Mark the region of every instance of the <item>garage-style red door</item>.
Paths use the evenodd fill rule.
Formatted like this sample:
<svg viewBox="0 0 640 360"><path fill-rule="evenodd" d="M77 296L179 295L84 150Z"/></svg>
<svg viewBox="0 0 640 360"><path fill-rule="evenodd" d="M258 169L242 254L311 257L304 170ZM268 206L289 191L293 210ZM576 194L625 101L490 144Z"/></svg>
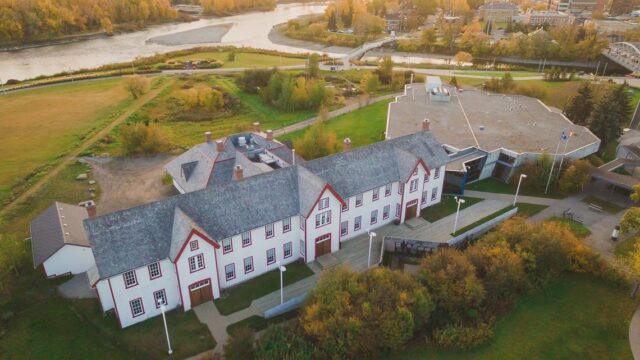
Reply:
<svg viewBox="0 0 640 360"><path fill-rule="evenodd" d="M193 284L189 286L191 303L191 306L194 307L203 303L209 301L213 300L213 296L212 287L210 279L206 279Z"/></svg>

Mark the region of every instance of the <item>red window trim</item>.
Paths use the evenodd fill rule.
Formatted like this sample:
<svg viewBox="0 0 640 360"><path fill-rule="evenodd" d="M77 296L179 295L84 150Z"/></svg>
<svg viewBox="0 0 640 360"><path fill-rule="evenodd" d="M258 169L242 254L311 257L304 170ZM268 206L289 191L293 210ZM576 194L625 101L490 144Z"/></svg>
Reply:
<svg viewBox="0 0 640 360"><path fill-rule="evenodd" d="M277 256L275 248L269 248L271 249L267 249L265 254L266 256L267 261L267 265L270 265L276 263L276 258ZM269 250L273 250L273 254L274 254L272 262L269 262L269 258L268 254Z"/></svg>
<svg viewBox="0 0 640 360"><path fill-rule="evenodd" d="M321 225L318 225L316 220L316 225L315 229L321 228L325 226L330 225L332 222L332 218L330 213L329 220L330 221L326 223ZM328 210L324 212L329 212L332 210ZM319 215L321 214L316 214L316 218Z"/></svg>
<svg viewBox="0 0 640 360"><path fill-rule="evenodd" d="M252 244L252 236L251 231L246 231L248 232L241 233L240 238L241 236L241 244L243 248L246 247L251 246ZM249 243L246 245L245 246L244 241L243 234L245 233L249 233Z"/></svg>
<svg viewBox="0 0 640 360"><path fill-rule="evenodd" d="M396 212L395 217L397 218L401 218L402 212L402 208L401 204L397 203L396 206Z"/></svg>
<svg viewBox="0 0 640 360"><path fill-rule="evenodd" d="M190 272L190 273L194 273L205 269L206 267L206 265L203 252L199 254L195 255L188 258L188 264ZM202 261L203 267L200 268L195 270L192 270L190 264L190 259L200 257L200 256L202 257ZM197 266L197 260L196 258L195 263Z"/></svg>
<svg viewBox="0 0 640 360"><path fill-rule="evenodd" d="M123 274L123 281L125 285L125 289L128 289L136 286L139 284L137 280L137 275L135 270L130 270L124 273ZM126 277L125 275L130 272L133 273L134 277L135 283L134 283L130 285L127 284Z"/></svg>
<svg viewBox="0 0 640 360"><path fill-rule="evenodd" d="M393 184L389 185L389 190L387 193L387 185L385 185L385 197L387 197L391 195L392 193L392 185Z"/></svg>
<svg viewBox="0 0 640 360"><path fill-rule="evenodd" d="M348 235L349 231L349 227L348 220L343 222L342 222L340 226L340 234L341 236L345 236ZM342 231L342 223L346 223L346 231L344 234Z"/></svg>
<svg viewBox="0 0 640 360"><path fill-rule="evenodd" d="M318 210L322 210L329 207L330 202L329 197L323 197L325 198L321 198L318 203ZM327 199L327 205L323 207L322 206L323 200Z"/></svg>
<svg viewBox="0 0 640 360"><path fill-rule="evenodd" d="M370 224L372 225L377 223L378 219L378 211L376 208L376 210L372 210L372 214L375 211L376 217L375 215L375 220L373 221L371 221L371 213L370 216Z"/></svg>
<svg viewBox="0 0 640 360"><path fill-rule="evenodd" d="M354 232L357 231L361 230L362 220L361 216L358 216L355 218L354 219ZM360 222L356 222L355 219L359 218L360 218ZM358 227L356 230L356 225L358 225Z"/></svg>
<svg viewBox="0 0 640 360"><path fill-rule="evenodd" d="M198 250L199 248L199 244L197 239L194 239L190 241L190 250L193 251ZM195 246L192 245L196 244L195 245Z"/></svg>
<svg viewBox="0 0 640 360"><path fill-rule="evenodd" d="M285 259L291 257L293 253L292 241L283 244L283 255ZM286 244L290 244L290 253L287 257L285 247Z"/></svg>
<svg viewBox="0 0 640 360"><path fill-rule="evenodd" d="M169 303L168 302L165 289L164 288L153 292L153 295L154 301L156 304L156 309L161 307L158 305L157 300L155 296L156 293L159 292L163 292L164 294L164 296L165 302Z"/></svg>
<svg viewBox="0 0 640 360"><path fill-rule="evenodd" d="M332 238L331 233L327 233L316 237L315 242L316 244L322 242L327 241L331 241Z"/></svg>
<svg viewBox="0 0 640 360"><path fill-rule="evenodd" d="M380 187L376 187L378 188L373 189L372 196L372 202L379 200Z"/></svg>
<svg viewBox="0 0 640 360"><path fill-rule="evenodd" d="M398 185L398 194L403 195L404 189L404 184L401 182L399 182Z"/></svg>
<svg viewBox="0 0 640 360"><path fill-rule="evenodd" d="M232 262L232 263L225 265L224 269L225 271L225 277L226 281L228 281L232 280L236 278L235 263ZM226 267L230 265L231 265L233 270L233 277L229 278L227 275Z"/></svg>
<svg viewBox="0 0 640 360"><path fill-rule="evenodd" d="M254 271L255 269L253 258L253 256L249 256L249 257L243 259L243 269L245 274L248 274ZM251 270L249 271L246 270L245 261L247 259L251 259Z"/></svg>
<svg viewBox="0 0 640 360"><path fill-rule="evenodd" d="M349 200L348 200L343 204L341 206L341 212L345 212L349 210Z"/></svg>
<svg viewBox="0 0 640 360"><path fill-rule="evenodd" d="M275 227L273 223L266 225L265 226L265 237L266 239L273 238L275 235ZM267 226L271 225L271 233L272 233L269 237L267 230Z"/></svg>
<svg viewBox="0 0 640 360"><path fill-rule="evenodd" d="M228 237L228 238L222 240L221 245L223 252L223 254L225 254L233 252L233 239L232 237ZM228 239L230 243L230 250L226 251L225 248L224 244L224 240L225 240Z"/></svg>
<svg viewBox="0 0 640 360"><path fill-rule="evenodd" d="M137 298L129 301L132 317L135 318L141 316L145 314L144 304L142 298L140 297ZM140 303L142 312L136 315L134 313L133 306L133 302L137 300L140 300Z"/></svg>
<svg viewBox="0 0 640 360"><path fill-rule="evenodd" d="M285 219L282 220L282 232L283 234L291 231L292 226L291 225L291 217L287 218L289 219L289 229L287 230L285 230L284 223L285 225L284 221Z"/></svg>
<svg viewBox="0 0 640 360"><path fill-rule="evenodd" d="M356 195L355 200L355 207L361 207L363 204L363 194L358 194L360 195ZM360 204L358 204L358 196L360 196Z"/></svg>
<svg viewBox="0 0 640 360"><path fill-rule="evenodd" d="M150 280L154 280L162 277L162 272L159 260L154 263L150 264L147 266ZM159 275L155 277L153 277L151 272L151 268L150 268L152 264L157 264L158 266Z"/></svg>
<svg viewBox="0 0 640 360"><path fill-rule="evenodd" d="M390 205L386 205L385 208L389 207L389 210L386 215L386 218L385 216L385 212L383 207L383 220L385 220L389 218L390 216Z"/></svg>
<svg viewBox="0 0 640 360"><path fill-rule="evenodd" d="M418 190L419 184L419 180L417 179L412 179L410 182L410 193L416 192ZM416 186L414 190L411 190L411 185L414 181L416 182Z"/></svg>

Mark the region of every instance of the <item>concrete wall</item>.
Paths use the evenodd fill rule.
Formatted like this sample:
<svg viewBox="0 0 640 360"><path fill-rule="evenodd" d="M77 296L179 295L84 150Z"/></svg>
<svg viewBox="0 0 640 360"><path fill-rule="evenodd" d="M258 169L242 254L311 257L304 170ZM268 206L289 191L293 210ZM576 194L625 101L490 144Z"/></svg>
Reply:
<svg viewBox="0 0 640 360"><path fill-rule="evenodd" d="M66 244L45 261L43 265L47 277L52 277L59 276L70 273L73 274L85 273L95 262L92 251L90 247Z"/></svg>

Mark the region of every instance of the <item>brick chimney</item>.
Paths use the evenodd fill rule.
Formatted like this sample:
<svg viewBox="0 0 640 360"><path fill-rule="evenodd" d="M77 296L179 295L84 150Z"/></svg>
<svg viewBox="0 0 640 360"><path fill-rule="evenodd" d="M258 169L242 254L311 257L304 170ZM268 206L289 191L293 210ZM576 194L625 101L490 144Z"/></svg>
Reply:
<svg viewBox="0 0 640 360"><path fill-rule="evenodd" d="M345 138L343 142L343 152L347 152L351 151L352 147L352 144L350 138Z"/></svg>
<svg viewBox="0 0 640 360"><path fill-rule="evenodd" d="M219 154L220 153L224 151L224 142L221 140L216 140L216 150Z"/></svg>
<svg viewBox="0 0 640 360"><path fill-rule="evenodd" d="M91 219L96 217L97 215L97 209L94 201L88 201L85 205L88 216Z"/></svg>
<svg viewBox="0 0 640 360"><path fill-rule="evenodd" d="M254 122L253 125L253 131L257 133L259 133L261 131L261 127L259 122Z"/></svg>
<svg viewBox="0 0 640 360"><path fill-rule="evenodd" d="M422 122L422 131L430 131L430 120L428 119L424 119Z"/></svg>
<svg viewBox="0 0 640 360"><path fill-rule="evenodd" d="M212 141L212 133L209 131L208 131L204 133L205 137L205 141L208 143Z"/></svg>
<svg viewBox="0 0 640 360"><path fill-rule="evenodd" d="M234 168L234 176L235 180L242 180L243 178L243 167L240 165L236 165Z"/></svg>
<svg viewBox="0 0 640 360"><path fill-rule="evenodd" d="M266 139L269 141L273 141L273 131L271 130L267 130L266 133Z"/></svg>

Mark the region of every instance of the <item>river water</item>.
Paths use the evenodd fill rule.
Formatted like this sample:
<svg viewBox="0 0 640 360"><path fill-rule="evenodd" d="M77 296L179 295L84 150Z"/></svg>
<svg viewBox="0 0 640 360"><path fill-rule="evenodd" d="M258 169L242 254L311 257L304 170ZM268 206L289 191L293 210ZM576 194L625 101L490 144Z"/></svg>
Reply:
<svg viewBox="0 0 640 360"><path fill-rule="evenodd" d="M168 46L147 42L149 38L220 24L233 24L230 30L224 35L220 44L252 47L290 52L307 52L308 50L290 46L275 44L269 40L268 35L273 26L304 15L324 12L326 5L280 4L275 10L267 12L254 12L228 17L204 19L189 23L176 23L153 26L141 31L108 37L104 37L67 44L40 47L11 52L0 52L0 83L12 79L22 80L42 75L51 75L61 72L95 67L107 64L130 61L136 58L197 46L216 45L216 43L206 44L189 44Z"/></svg>

